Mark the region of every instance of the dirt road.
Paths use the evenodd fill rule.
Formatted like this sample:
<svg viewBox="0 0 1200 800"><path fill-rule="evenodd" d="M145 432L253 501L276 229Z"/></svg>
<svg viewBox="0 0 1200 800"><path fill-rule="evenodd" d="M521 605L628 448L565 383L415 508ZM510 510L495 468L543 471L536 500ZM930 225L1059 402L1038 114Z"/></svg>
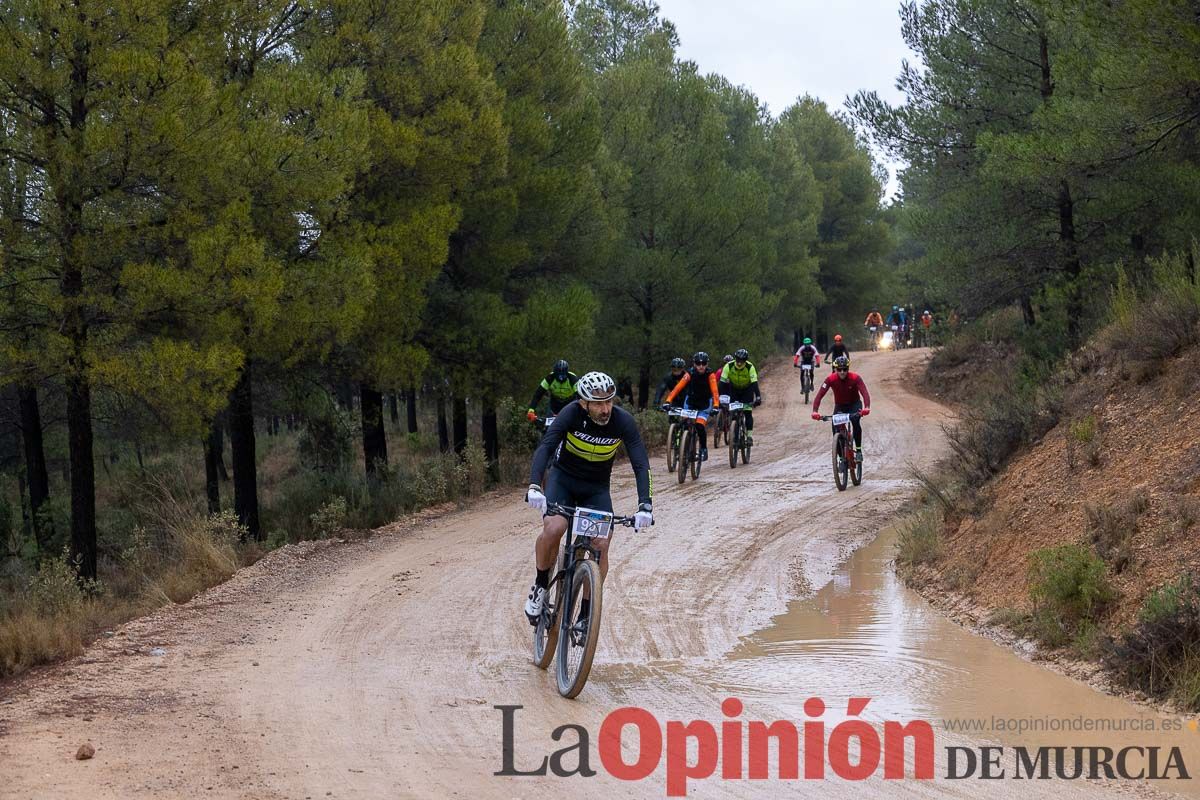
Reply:
<svg viewBox="0 0 1200 800"><path fill-rule="evenodd" d="M536 519L513 490L486 498L470 508L395 526L366 541L287 548L183 607L166 609L103 639L80 658L0 691L0 797L164 797L294 798L527 797L566 791L577 797L660 797L665 795L664 766L643 781L620 782L601 769L594 741L605 715L622 706L641 706L661 719L722 721L721 700L734 695L745 701L744 720L778 720L780 686L731 685L713 677L746 636L764 628L795 598L816 594L853 550L871 540L911 489L904 464L926 462L941 453L943 408L907 392L900 380L924 354L912 351L856 359L875 399L867 427L865 484L838 494L830 480L828 427L811 422L791 366L781 364L764 383L768 403L758 412L753 463L732 471L717 452L698 480L679 487L654 458L657 524L648 535L622 531L613 545L600 647L588 686L576 701L563 700L554 692L552 676L529 665L530 630L519 610L531 576ZM560 724L576 723L592 734L592 778L502 778L500 705L516 705L515 766L525 770L561 746L549 737ZM863 784L835 779L793 787L768 781L710 779L691 783L692 796L771 796L798 790L860 797ZM871 790L895 795L1002 797L1014 790L995 781L877 781ZM1021 781L1021 793L1033 796L1092 796L1100 789L1085 782ZM626 463L621 461L617 511L633 509L634 497ZM827 697L831 726L844 716L845 695ZM94 760L75 762L74 751L85 740L97 747ZM969 741L939 735L938 747ZM806 686L796 685L794 698L808 697Z"/></svg>

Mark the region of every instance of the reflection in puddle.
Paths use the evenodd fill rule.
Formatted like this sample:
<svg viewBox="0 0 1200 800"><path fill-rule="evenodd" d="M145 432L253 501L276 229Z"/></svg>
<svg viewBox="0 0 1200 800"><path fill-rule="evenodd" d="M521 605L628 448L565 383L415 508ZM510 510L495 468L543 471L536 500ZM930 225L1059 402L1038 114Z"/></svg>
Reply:
<svg viewBox="0 0 1200 800"><path fill-rule="evenodd" d="M815 597L794 602L764 630L743 639L724 662L708 664L696 677L755 706L757 699L781 719L803 719L802 701L813 696L824 698L828 707L825 722L834 723L844 715L846 697L871 697L866 719L930 720L941 745L965 742L1035 746L1152 746L1180 748L1190 773L1200 772L1200 734L1187 726L1187 719L1161 714L1095 691L1084 684L1026 662L1008 650L949 621L898 581L889 563L894 550L895 534L889 531L856 553ZM1158 787L1200 796L1195 780L1158 783ZM942 720L972 720L974 734L950 732Z"/></svg>

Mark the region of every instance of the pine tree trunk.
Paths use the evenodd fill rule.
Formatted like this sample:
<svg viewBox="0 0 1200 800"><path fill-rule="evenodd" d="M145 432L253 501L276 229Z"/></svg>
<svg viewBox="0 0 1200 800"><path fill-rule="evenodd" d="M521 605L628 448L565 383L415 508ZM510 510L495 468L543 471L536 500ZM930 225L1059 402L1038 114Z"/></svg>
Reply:
<svg viewBox="0 0 1200 800"><path fill-rule="evenodd" d="M39 553L46 553L54 532L52 519L46 514L39 514L49 497L49 484L44 452L43 435L37 390L33 387L21 386L18 390L18 396L30 508L31 524Z"/></svg>
<svg viewBox="0 0 1200 800"><path fill-rule="evenodd" d="M362 426L362 440L366 473L374 474L378 464L386 465L388 460L382 405L383 401L381 392L364 382L359 385Z"/></svg>
<svg viewBox="0 0 1200 800"><path fill-rule="evenodd" d="M348 381L339 380L335 386L335 394L338 404L343 410L352 411L353 407L353 385Z"/></svg>
<svg viewBox="0 0 1200 800"><path fill-rule="evenodd" d="M214 421L210 432L210 436L215 457L215 462L220 480L230 482L230 475L224 460L224 425L222 419L225 415L221 414Z"/></svg>
<svg viewBox="0 0 1200 800"><path fill-rule="evenodd" d="M446 413L444 394L438 393L436 406L437 416L437 427L439 446L440 451L444 453L450 451L450 443Z"/></svg>
<svg viewBox="0 0 1200 800"><path fill-rule="evenodd" d="M481 426L485 456L488 462L489 476L492 481L499 481L499 465L498 461L500 448L498 432L498 423L494 399L489 396L485 396L482 403L483 407L481 421Z"/></svg>
<svg viewBox="0 0 1200 800"><path fill-rule="evenodd" d="M416 389L411 387L406 390L406 415L407 429L408 433L413 434L418 432L417 416L416 393Z"/></svg>
<svg viewBox="0 0 1200 800"><path fill-rule="evenodd" d="M398 426L400 421L398 395L394 392L389 392L387 396L388 402L390 420L393 426Z"/></svg>
<svg viewBox="0 0 1200 800"><path fill-rule="evenodd" d="M209 434L202 442L204 456L205 468L207 506L210 514L214 514L220 512L220 481L218 467L218 449L220 442L215 425L210 427Z"/></svg>
<svg viewBox="0 0 1200 800"><path fill-rule="evenodd" d="M89 380L80 370L67 379L67 413L70 471L71 501L71 557L76 564L80 577L87 579L95 578L97 573L97 547L95 505L95 482L93 452L93 437ZM83 358L78 358L80 369Z"/></svg>
<svg viewBox="0 0 1200 800"><path fill-rule="evenodd" d="M464 452L467 442L467 416L465 398L455 395L452 406L453 416L453 434L454 438L453 445L455 453L460 455Z"/></svg>
<svg viewBox="0 0 1200 800"><path fill-rule="evenodd" d="M240 523L247 528L249 536L259 541L262 537L259 518L255 455L255 437L251 380L251 366L248 362L242 370L237 383L231 393L229 407L229 421L232 456L234 494L234 508Z"/></svg>

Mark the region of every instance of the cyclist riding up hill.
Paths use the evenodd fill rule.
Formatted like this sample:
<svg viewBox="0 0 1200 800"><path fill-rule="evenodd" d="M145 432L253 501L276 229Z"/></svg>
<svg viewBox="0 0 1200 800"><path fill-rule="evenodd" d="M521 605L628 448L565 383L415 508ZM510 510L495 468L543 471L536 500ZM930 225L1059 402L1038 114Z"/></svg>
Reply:
<svg viewBox="0 0 1200 800"><path fill-rule="evenodd" d="M758 383L758 376L755 366L748 359L748 351L743 348L734 352L734 361L724 366L718 383L722 394L728 394L731 401L748 403L755 407L761 404L762 398ZM750 410L746 409L745 414L747 434L746 438L747 444L752 444L753 416Z"/></svg>
<svg viewBox="0 0 1200 800"><path fill-rule="evenodd" d="M802 346L796 351L794 359L794 367L799 367L801 363L819 366L821 357L820 352L813 343L811 338L806 337L803 340Z"/></svg>
<svg viewBox="0 0 1200 800"><path fill-rule="evenodd" d="M867 328L871 326L882 327L883 325L883 319L880 313L877 309L873 309L867 316L864 324Z"/></svg>
<svg viewBox="0 0 1200 800"><path fill-rule="evenodd" d="M537 417L536 410L543 396L548 394L550 398L550 409L551 415L557 415L574 398L578 376L569 371L568 362L560 359L553 365L552 372L541 381L532 398L527 413L527 418L531 421L535 421Z"/></svg>
<svg viewBox="0 0 1200 800"><path fill-rule="evenodd" d="M843 337L839 334L834 335L834 343L827 356L827 360L832 366L835 359L839 357L845 357L849 359L850 353L843 341Z"/></svg>
<svg viewBox="0 0 1200 800"><path fill-rule="evenodd" d="M679 382L666 398L662 408L667 411L677 396L683 395L683 408L696 410L698 415L696 420L700 430L701 460L707 460L707 433L706 429L707 419L711 410L719 405L719 399L716 375L708 370L709 357L706 352L700 351L693 356L693 367L685 372Z"/></svg>
<svg viewBox="0 0 1200 800"><path fill-rule="evenodd" d="M668 392L679 382L686 367L686 363L684 359L680 357L675 357L670 363L670 372L664 376L657 388L654 400L655 407L661 405L663 396Z"/></svg>
<svg viewBox="0 0 1200 800"><path fill-rule="evenodd" d="M844 413L870 415L870 396L865 383L859 375L850 371L848 356L839 356L834 361L834 372L824 380L814 400L812 415L814 420L820 420L819 406L827 391L832 390L834 395L834 414ZM861 419L855 418L852 420L857 462L863 463Z"/></svg>
<svg viewBox="0 0 1200 800"><path fill-rule="evenodd" d="M543 513L543 527L535 546L535 579L524 608L530 623L535 625L544 608L549 577L558 553L559 543L570 522L564 517L546 514L548 503L587 508L611 513L613 509L610 491L612 466L620 444L624 444L635 474L639 505L634 521L635 531L652 524L652 481L647 453L632 414L613 405L617 387L610 376L593 370L578 380L578 401L570 404L557 415L534 455L526 501L531 507ZM591 542L600 553L601 579L607 574L610 537ZM545 491L536 483L550 466ZM587 619L587 605L581 609L581 617Z"/></svg>

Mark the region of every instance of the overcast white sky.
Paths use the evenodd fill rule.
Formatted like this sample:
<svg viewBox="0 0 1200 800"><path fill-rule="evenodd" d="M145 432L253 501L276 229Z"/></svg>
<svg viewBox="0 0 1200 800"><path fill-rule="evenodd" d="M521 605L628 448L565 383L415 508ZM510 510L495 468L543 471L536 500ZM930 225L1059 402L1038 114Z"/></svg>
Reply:
<svg viewBox="0 0 1200 800"><path fill-rule="evenodd" d="M896 104L904 99L894 86L903 59L917 60L901 38L898 0L669 0L657 0L663 16L675 23L680 39L679 58L695 61L703 73L716 72L752 90L776 116L806 92L824 100L831 110L842 109L845 98L861 89L877 90L881 97ZM888 195L895 191L894 179Z"/></svg>

